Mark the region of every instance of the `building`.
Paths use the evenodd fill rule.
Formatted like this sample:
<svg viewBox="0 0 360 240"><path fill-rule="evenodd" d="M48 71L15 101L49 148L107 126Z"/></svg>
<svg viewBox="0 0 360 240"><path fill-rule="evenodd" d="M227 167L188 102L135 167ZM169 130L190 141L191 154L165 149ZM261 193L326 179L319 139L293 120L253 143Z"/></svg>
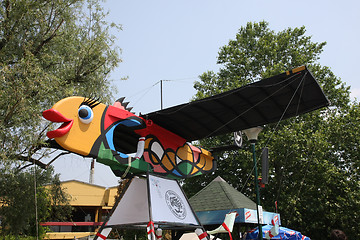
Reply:
<svg viewBox="0 0 360 240"><path fill-rule="evenodd" d="M232 212L237 212L237 216L235 219L235 226L237 226L237 231L241 231L244 232L253 227L257 224L257 218L256 203L244 195L228 184L225 180L219 176L201 190L188 200L189 201L199 220L206 230L212 230L223 223L226 214ZM271 224L271 221L276 215L280 225L280 214L266 211L264 210L261 214L262 224Z"/></svg>
<svg viewBox="0 0 360 240"><path fill-rule="evenodd" d="M70 239L86 237L90 235L94 235L94 231L102 224L114 204L117 191L117 186L108 188L75 180L71 180L60 183L62 187L71 197L70 204L73 208L72 218L72 222L49 222L41 223L42 226L48 226L52 232L47 233L46 238L51 239Z"/></svg>

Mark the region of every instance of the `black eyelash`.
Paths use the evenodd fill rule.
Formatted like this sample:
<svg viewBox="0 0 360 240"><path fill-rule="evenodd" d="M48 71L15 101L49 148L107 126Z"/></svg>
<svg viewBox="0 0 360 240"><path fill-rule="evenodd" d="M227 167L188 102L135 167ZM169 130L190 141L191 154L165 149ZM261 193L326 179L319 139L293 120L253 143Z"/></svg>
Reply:
<svg viewBox="0 0 360 240"><path fill-rule="evenodd" d="M100 98L95 99L91 98L84 98L84 101L81 103L79 107L83 105L86 105L90 107L91 108L93 108L99 104L100 104L99 99Z"/></svg>

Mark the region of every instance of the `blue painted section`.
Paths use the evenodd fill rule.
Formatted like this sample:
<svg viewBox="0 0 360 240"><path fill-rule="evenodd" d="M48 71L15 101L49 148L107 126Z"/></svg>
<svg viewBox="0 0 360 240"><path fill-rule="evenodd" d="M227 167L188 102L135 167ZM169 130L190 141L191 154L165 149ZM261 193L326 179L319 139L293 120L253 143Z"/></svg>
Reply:
<svg viewBox="0 0 360 240"><path fill-rule="evenodd" d="M110 128L106 133L106 139L110 149L112 150L116 150L115 149L113 141L114 130L116 126L114 126Z"/></svg>
<svg viewBox="0 0 360 240"><path fill-rule="evenodd" d="M129 127L136 126L140 124L141 123L135 120L131 119L129 120L125 120L121 122L120 122L112 127L106 132L105 137L106 135L106 140L108 144L110 149L115 151L115 147L113 141L114 131L116 127L117 126L121 124ZM121 158L128 158L128 155L117 151L117 152Z"/></svg>
<svg viewBox="0 0 360 240"><path fill-rule="evenodd" d="M182 176L180 174L177 170L173 170L172 173L178 176Z"/></svg>

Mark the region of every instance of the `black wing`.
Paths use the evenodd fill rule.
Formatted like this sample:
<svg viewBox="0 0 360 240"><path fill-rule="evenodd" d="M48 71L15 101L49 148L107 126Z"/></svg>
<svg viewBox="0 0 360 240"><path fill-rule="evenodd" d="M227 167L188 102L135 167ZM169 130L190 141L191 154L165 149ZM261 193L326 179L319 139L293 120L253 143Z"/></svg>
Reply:
<svg viewBox="0 0 360 240"><path fill-rule="evenodd" d="M276 122L321 108L329 105L329 101L324 94L318 83L306 67L303 66L263 80L229 91L203 99L142 115L158 125L175 133L189 141L215 136L227 133Z"/></svg>

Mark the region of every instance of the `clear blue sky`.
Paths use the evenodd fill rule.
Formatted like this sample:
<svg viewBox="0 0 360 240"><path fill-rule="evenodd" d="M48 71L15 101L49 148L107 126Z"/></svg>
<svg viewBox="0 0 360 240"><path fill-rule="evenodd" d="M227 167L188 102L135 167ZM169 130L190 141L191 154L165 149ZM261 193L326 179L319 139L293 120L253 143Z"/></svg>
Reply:
<svg viewBox="0 0 360 240"><path fill-rule="evenodd" d="M118 91L115 96L125 96L136 113L146 113L160 109L160 84L155 84L162 80L172 80L163 82L163 100L164 108L183 103L188 102L195 93L193 84L203 72L210 70L217 71L219 66L215 65L219 48L227 44L230 39L234 39L238 29L249 21L258 22L264 20L269 23L269 27L275 31L281 31L289 27L294 28L304 26L314 42L328 42L320 59L321 65L327 66L351 88L352 96L360 99L360 82L357 74L360 51L359 45L360 33L360 1L356 0L311 0L296 1L286 0L255 0L251 1L231 0L151 0L135 0L131 1L119 0L107 0L103 5L105 10L110 11L108 20L122 25L123 30L116 33L117 39L116 45L122 49L121 57L123 61L112 74L111 78ZM55 162L55 170L62 174L61 180L77 179L83 181L88 181L89 175L90 159L85 159L74 156L60 159ZM95 169L95 183L104 186L112 186L117 184L117 180L107 166L96 164ZM129 80L123 81L119 79L127 76Z"/></svg>

